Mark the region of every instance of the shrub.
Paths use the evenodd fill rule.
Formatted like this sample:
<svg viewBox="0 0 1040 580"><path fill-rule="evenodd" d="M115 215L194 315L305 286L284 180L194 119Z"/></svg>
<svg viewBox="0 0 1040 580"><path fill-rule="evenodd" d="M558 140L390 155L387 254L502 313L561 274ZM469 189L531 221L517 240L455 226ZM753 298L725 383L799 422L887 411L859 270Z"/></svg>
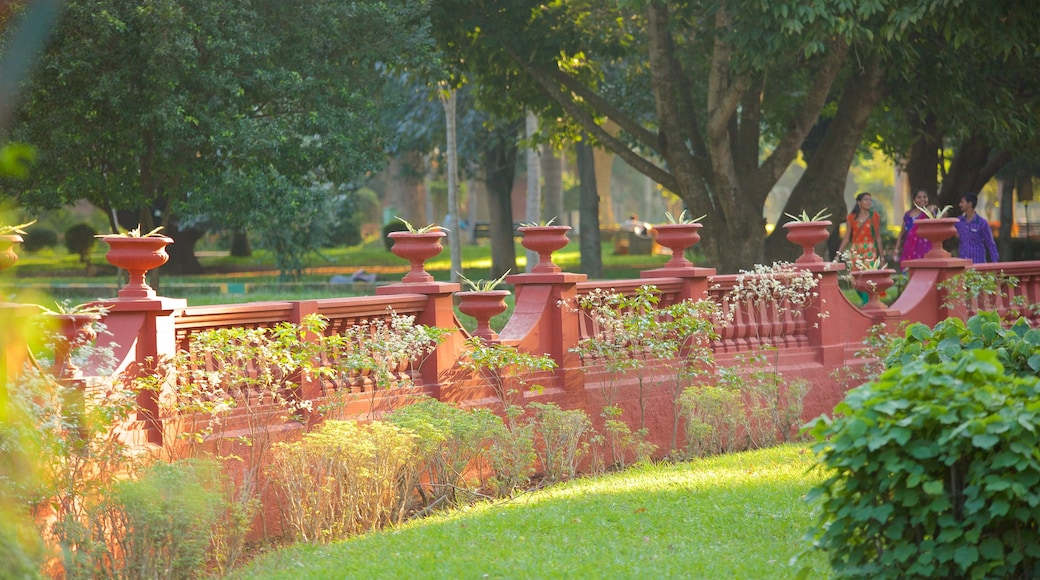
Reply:
<svg viewBox="0 0 1040 580"><path fill-rule="evenodd" d="M383 226L382 233L385 248L389 251L393 245L393 240L389 237L389 233L409 231L408 226L398 220L393 220Z"/></svg>
<svg viewBox="0 0 1040 580"><path fill-rule="evenodd" d="M226 508L224 489L226 482L218 464L211 461L188 460L170 463L156 462L135 479L117 482L101 497L99 502L87 508L88 517L83 521L64 522L67 538L74 539L77 550L64 550L66 578L138 578L189 578L197 575L203 568L219 516Z"/></svg>
<svg viewBox="0 0 1040 580"><path fill-rule="evenodd" d="M52 248L56 246L58 241L57 233L52 229L41 227L30 228L23 237L23 241L22 245L26 251L33 252L46 248Z"/></svg>
<svg viewBox="0 0 1040 580"><path fill-rule="evenodd" d="M64 240L65 246L70 253L78 255L81 263L89 263L90 253L96 242L95 236L97 233L89 224L83 223L72 225L65 233Z"/></svg>
<svg viewBox="0 0 1040 580"><path fill-rule="evenodd" d="M891 367L921 359L934 364L951 362L965 350L985 349L995 353L1008 374L1019 376L1036 376L1040 371L1040 329L1033 329L1025 319L1019 319L1008 327L1003 326L998 313L983 311L965 321L955 318L948 318L938 323L934 329L919 323L908 326L904 337L894 340L891 349L885 359L886 366Z"/></svg>
<svg viewBox="0 0 1040 580"><path fill-rule="evenodd" d="M835 410L839 419L819 418L812 429L820 464L828 470L828 478L808 495L810 499L820 501L820 520L812 533L817 548L828 550L831 566L838 575L877 578L993 577L1022 578L1040 576L1040 531L1036 520L1040 501L1040 460L1035 453L1040 444L1040 379L1034 376L1009 377L997 351L981 348L963 349L959 340L940 340L928 343L936 350L904 365L896 363L875 382L853 390ZM1035 345L1040 334L1026 334Z"/></svg>
<svg viewBox="0 0 1040 580"><path fill-rule="evenodd" d="M400 482L414 482L414 474L419 470L421 461L415 433L385 422L375 422L365 425L350 421L333 421L326 422L298 442L277 444L268 471L283 500L280 505L283 519L296 540L310 542L327 542L379 528L393 521L396 515L402 513L401 505L409 499L409 489L404 489Z"/></svg>
<svg viewBox="0 0 1040 580"><path fill-rule="evenodd" d="M738 436L745 412L742 404L740 391L724 386L705 385L688 387L679 399L682 415L686 419L687 451L690 456L702 456L719 454L734 451L740 446Z"/></svg>
<svg viewBox="0 0 1040 580"><path fill-rule="evenodd" d="M413 485L417 487L429 506L445 500L452 504L458 504L460 490L465 490L467 469L478 465L494 433L502 427L502 420L488 409L482 408L467 410L428 397L388 414L386 420L392 424L409 430L417 435L419 453L422 458L420 477ZM419 484L423 478L429 487L428 494ZM486 482L480 481L481 486Z"/></svg>
<svg viewBox="0 0 1040 580"><path fill-rule="evenodd" d="M565 411L555 404L532 403L528 406L533 412L532 422L537 436L541 443L536 449L536 453L542 465L546 479L550 482L573 478L577 472L578 463L589 447L588 437L592 432L592 422L583 410L579 409Z"/></svg>
<svg viewBox="0 0 1040 580"><path fill-rule="evenodd" d="M520 406L512 405L505 408L506 417L505 422L498 427L493 434L488 456L494 476L490 483L498 496L507 496L517 489L526 487L533 472L533 464L537 457L534 450L535 429L531 422L519 422L519 416L524 412Z"/></svg>

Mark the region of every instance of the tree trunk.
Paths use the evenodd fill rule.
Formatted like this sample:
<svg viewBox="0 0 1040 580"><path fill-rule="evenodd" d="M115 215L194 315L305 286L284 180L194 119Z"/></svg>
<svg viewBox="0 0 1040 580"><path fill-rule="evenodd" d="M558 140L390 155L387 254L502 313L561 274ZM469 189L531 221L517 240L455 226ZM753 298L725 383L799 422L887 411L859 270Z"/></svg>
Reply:
<svg viewBox="0 0 1040 580"><path fill-rule="evenodd" d="M1013 215L1014 211L1014 196L1015 182L1014 175L1010 175L998 181L998 188L1000 199L1000 213L999 217L1000 223L999 231L998 248L999 255L1006 261L1012 260L1012 240L1011 231L1014 219Z"/></svg>
<svg viewBox="0 0 1040 580"><path fill-rule="evenodd" d="M918 136L911 146L905 169L909 182L909 190L908 195L911 201L916 192L923 189L928 192L930 200L936 200L938 191L937 178L940 159L940 149L942 145L942 136L938 128L934 115L929 114L924 120L918 120L915 115L911 117L911 122L917 121L916 131Z"/></svg>
<svg viewBox="0 0 1040 580"><path fill-rule="evenodd" d="M171 224L162 232L175 241L166 248L170 257L169 261L160 269L161 273L181 275L203 273L203 269L195 253L194 248L197 241L205 234L204 230L191 228L183 230L178 229L175 224Z"/></svg>
<svg viewBox="0 0 1040 580"><path fill-rule="evenodd" d="M538 225L542 220L540 172L540 154L538 145L532 145L526 152L526 210L524 222ZM533 113L527 112L525 120L525 136L531 142L538 131L538 120ZM538 253L527 249L525 271L530 273L539 260Z"/></svg>
<svg viewBox="0 0 1040 580"><path fill-rule="evenodd" d="M579 238L580 254L580 271L593 279L599 279L603 278L602 250L599 217L599 200L594 155L586 140L576 144L577 161L580 182L579 199L579 220L581 225Z"/></svg>
<svg viewBox="0 0 1040 580"><path fill-rule="evenodd" d="M234 257L249 257L252 255L251 246L247 231L243 230L235 230L231 232L230 251L230 255Z"/></svg>
<svg viewBox="0 0 1040 580"><path fill-rule="evenodd" d="M451 282L458 282L463 270L461 255L461 230L460 225L462 221L459 210L458 195L458 163L456 129L456 115L457 93L453 87L448 93L448 97L442 101L445 111L446 125L448 212L453 219L448 235L450 247L451 267L450 278Z"/></svg>
<svg viewBox="0 0 1040 580"><path fill-rule="evenodd" d="M544 147L541 157L541 171L544 183L543 188L543 197L545 212L545 220L555 218L557 224L561 224L564 217L562 178L563 164L560 152Z"/></svg>
<svg viewBox="0 0 1040 580"><path fill-rule="evenodd" d="M393 217L400 217L417 226L423 226L430 223L425 206L426 192L423 181L425 173L422 155L414 151L406 151L391 160L388 175L387 203L393 210Z"/></svg>
<svg viewBox="0 0 1040 580"><path fill-rule="evenodd" d="M507 272L517 272L513 231L512 194L518 151L516 144L516 134L519 129L518 124L511 127L500 130L484 151L485 179L487 187L492 265L489 277L493 279L501 276Z"/></svg>
<svg viewBox="0 0 1040 580"><path fill-rule="evenodd" d="M766 261L794 261L800 254L800 248L786 241L786 230L781 226L791 220L784 213L798 215L804 211L811 216L821 209L827 209L833 223L840 224L845 214L844 191L849 168L859 145L871 112L882 97L882 68L878 58L874 57L856 77L850 81L841 97L836 115L829 124L818 149L811 158L804 173L793 190L777 222L776 227L766 241L765 248Z"/></svg>
<svg viewBox="0 0 1040 580"><path fill-rule="evenodd" d="M953 205L955 212L961 196L967 193L978 193L981 189L996 173L1000 169L1010 161L1011 155L1004 151L996 152L977 135L972 135L960 144L944 180L938 198L938 206Z"/></svg>

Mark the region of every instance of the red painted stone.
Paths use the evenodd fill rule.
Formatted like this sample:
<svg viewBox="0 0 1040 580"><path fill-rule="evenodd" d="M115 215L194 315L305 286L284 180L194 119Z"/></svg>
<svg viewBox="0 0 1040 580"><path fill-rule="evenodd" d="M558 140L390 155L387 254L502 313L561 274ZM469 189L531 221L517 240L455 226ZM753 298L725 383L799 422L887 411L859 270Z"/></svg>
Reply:
<svg viewBox="0 0 1040 580"><path fill-rule="evenodd" d="M951 257L950 253L942 248L942 242L955 236L956 232L955 224L958 222L957 218L951 218L929 219L916 219L915 223L917 235L931 242L932 246L931 250L923 256L924 259L947 258Z"/></svg>
<svg viewBox="0 0 1040 580"><path fill-rule="evenodd" d="M18 257L14 250L14 245L20 243L24 240L20 235L14 234L0 235L0 271L7 269L17 262Z"/></svg>
<svg viewBox="0 0 1040 580"><path fill-rule="evenodd" d="M522 226L517 229L523 236L521 243L525 248L539 254L539 262L531 269L531 273L558 273L563 270L552 262L552 253L566 246L569 242L567 232L572 228L568 226Z"/></svg>
<svg viewBox="0 0 1040 580"><path fill-rule="evenodd" d="M435 278L424 270L425 261L440 254L443 249L440 239L447 235L444 231L437 230L422 233L406 232L391 232L388 236L395 241L390 251L400 257L408 260L411 264L411 271L401 280L406 283L419 283L432 282Z"/></svg>
<svg viewBox="0 0 1040 580"><path fill-rule="evenodd" d="M821 263L825 260L815 252L815 246L828 238L830 234L828 228L833 224L828 220L810 222L789 222L783 225L787 232L787 239L791 242L802 247L803 251L802 255L794 263L801 264Z"/></svg>
<svg viewBox="0 0 1040 580"><path fill-rule="evenodd" d="M145 281L145 276L148 271L160 267L168 261L169 257L165 248L174 241L170 238L165 236L130 237L115 235L109 235L101 237L111 248L105 256L109 263L127 271L129 275L129 283L118 292L118 298L129 299L154 298L156 293Z"/></svg>
<svg viewBox="0 0 1040 580"><path fill-rule="evenodd" d="M879 296L883 295L887 289L891 287L894 283L892 276L895 272L893 269L884 269L880 270L869 270L855 271L851 272L854 282L854 288L858 291L868 294L868 302L860 309L864 311L885 310L887 307L880 301Z"/></svg>
<svg viewBox="0 0 1040 580"><path fill-rule="evenodd" d="M684 255L685 250L695 245L700 239L699 230L703 224L695 223L688 224L666 224L654 226L653 231L656 232L655 241L662 246L672 250L672 258L665 264L663 268L689 268L694 266Z"/></svg>
<svg viewBox="0 0 1040 580"><path fill-rule="evenodd" d="M477 327L472 334L486 340L494 340L499 337L490 327L489 323L490 319L505 311L507 306L504 298L511 293L506 290L493 290L489 291L473 291L459 292L455 294L459 299L459 311L477 320Z"/></svg>

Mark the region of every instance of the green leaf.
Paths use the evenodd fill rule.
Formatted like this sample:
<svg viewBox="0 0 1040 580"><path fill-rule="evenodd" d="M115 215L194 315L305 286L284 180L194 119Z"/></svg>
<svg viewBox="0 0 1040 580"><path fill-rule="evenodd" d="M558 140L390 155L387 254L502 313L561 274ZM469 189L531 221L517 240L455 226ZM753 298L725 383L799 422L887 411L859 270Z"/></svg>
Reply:
<svg viewBox="0 0 1040 580"><path fill-rule="evenodd" d="M930 481L925 483L922 487L923 490L930 495L939 495L943 494L944 489L944 485L942 481Z"/></svg>
<svg viewBox="0 0 1040 580"><path fill-rule="evenodd" d="M1000 439L997 435L987 434L980 434L972 437L972 444L976 447L983 449L990 449L1000 441Z"/></svg>
<svg viewBox="0 0 1040 580"><path fill-rule="evenodd" d="M972 545L962 545L955 551L953 559L960 566L962 570L965 570L978 560L978 549Z"/></svg>

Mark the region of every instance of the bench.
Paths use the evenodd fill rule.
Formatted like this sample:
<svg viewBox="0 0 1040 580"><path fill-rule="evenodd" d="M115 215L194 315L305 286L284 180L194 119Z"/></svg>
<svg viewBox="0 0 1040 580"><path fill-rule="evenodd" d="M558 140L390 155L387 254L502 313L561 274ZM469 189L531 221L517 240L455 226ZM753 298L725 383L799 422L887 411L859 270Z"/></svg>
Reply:
<svg viewBox="0 0 1040 580"><path fill-rule="evenodd" d="M479 239L490 239L490 224L487 222L475 222L470 234L471 243L475 243ZM513 236L517 237L521 236L517 229L522 225L518 222L513 222Z"/></svg>

